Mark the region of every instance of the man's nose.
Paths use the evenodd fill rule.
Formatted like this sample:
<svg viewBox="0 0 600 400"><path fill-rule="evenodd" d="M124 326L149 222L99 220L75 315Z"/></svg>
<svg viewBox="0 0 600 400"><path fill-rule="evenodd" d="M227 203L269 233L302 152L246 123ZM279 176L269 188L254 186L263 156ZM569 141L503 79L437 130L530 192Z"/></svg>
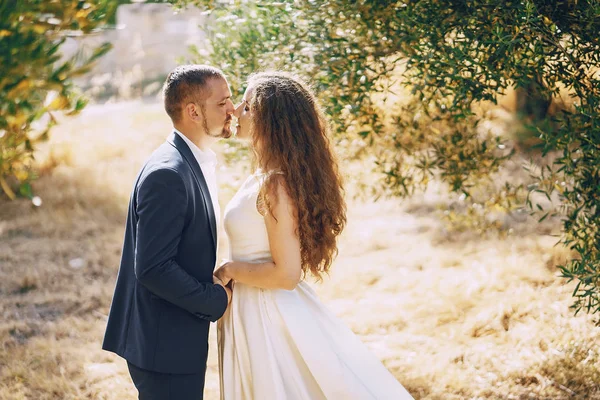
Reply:
<svg viewBox="0 0 600 400"><path fill-rule="evenodd" d="M232 103L232 105L227 109L227 114L230 115L231 115L235 112L235 108Z"/></svg>

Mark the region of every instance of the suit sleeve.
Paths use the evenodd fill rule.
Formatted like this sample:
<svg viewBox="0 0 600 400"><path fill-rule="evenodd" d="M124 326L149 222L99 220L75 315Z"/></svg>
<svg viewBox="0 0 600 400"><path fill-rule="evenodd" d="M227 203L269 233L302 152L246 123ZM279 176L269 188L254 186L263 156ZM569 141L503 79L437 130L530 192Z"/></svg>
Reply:
<svg viewBox="0 0 600 400"><path fill-rule="evenodd" d="M136 210L138 219L136 228L135 267L135 274L138 281L155 295L190 312L200 318L215 322L224 314L227 306L227 294L220 285L199 281L188 273L175 261L184 225L188 199L185 185L177 172L169 169L154 170L138 184Z"/></svg>

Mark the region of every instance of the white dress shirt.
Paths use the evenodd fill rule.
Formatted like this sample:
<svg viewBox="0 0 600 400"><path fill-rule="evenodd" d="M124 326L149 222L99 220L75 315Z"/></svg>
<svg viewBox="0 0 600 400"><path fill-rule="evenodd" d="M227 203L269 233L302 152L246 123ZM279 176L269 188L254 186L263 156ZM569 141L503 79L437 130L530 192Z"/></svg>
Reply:
<svg viewBox="0 0 600 400"><path fill-rule="evenodd" d="M215 214L216 226L217 233L218 235L220 220L220 208L218 200L218 190L216 174L217 158L216 154L210 149L203 151L187 137L176 129L173 130L186 142L193 154L201 169L207 184L209 190L210 196ZM217 241L217 248L218 246L218 238Z"/></svg>

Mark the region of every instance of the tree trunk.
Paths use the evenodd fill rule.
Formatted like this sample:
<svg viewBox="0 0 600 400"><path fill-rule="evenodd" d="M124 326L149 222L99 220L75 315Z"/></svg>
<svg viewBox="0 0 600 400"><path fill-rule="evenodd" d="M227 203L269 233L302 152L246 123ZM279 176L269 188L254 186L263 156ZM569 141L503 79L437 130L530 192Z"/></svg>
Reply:
<svg viewBox="0 0 600 400"><path fill-rule="evenodd" d="M516 110L519 115L532 122L536 121L540 121L546 118L551 103L551 99L547 94L540 90L542 86L539 82L533 81L525 87L520 87L516 89Z"/></svg>

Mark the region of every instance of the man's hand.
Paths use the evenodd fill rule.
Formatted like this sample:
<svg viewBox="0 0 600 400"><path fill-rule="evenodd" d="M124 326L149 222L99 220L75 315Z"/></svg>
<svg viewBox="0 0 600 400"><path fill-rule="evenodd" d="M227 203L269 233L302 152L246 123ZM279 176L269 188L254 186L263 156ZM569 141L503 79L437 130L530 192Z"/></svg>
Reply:
<svg viewBox="0 0 600 400"><path fill-rule="evenodd" d="M227 304L229 305L231 301L232 297L232 290L225 284L224 284L222 280L217 277L218 276L213 275L213 283L216 284L220 285L225 289L227 296L228 302Z"/></svg>

